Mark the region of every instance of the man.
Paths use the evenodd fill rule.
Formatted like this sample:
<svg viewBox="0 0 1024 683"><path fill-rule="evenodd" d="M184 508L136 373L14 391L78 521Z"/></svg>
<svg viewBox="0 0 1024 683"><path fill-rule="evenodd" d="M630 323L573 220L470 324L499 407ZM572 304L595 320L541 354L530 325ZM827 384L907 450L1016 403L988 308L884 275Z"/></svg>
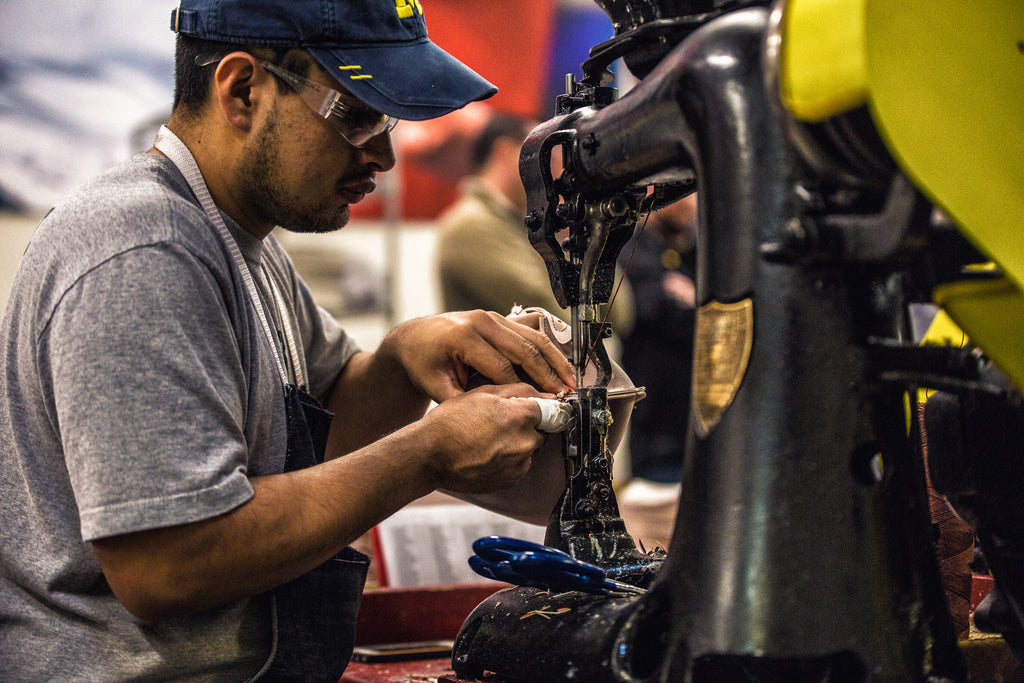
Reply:
<svg viewBox="0 0 1024 683"><path fill-rule="evenodd" d="M519 153L535 122L510 114L494 114L473 143L471 154L472 174L464 180L460 198L441 216L436 265L444 309L451 311L479 308L508 313L516 303L525 307L541 307L565 319L568 314L555 299L543 259L532 247L524 221L527 209L527 196L519 174ZM620 289L609 316L613 330L618 333L626 332L632 324L631 289L626 285Z"/></svg>
<svg viewBox="0 0 1024 683"><path fill-rule="evenodd" d="M529 398L572 388L571 365L544 335L526 325L483 311L415 320L394 329L374 353L360 352L335 321L318 309L270 232L277 225L300 231L339 229L349 218L349 206L374 190L374 177L395 165L389 132L396 118L431 118L492 94L495 88L428 41L420 3L415 0L183 0L171 19L177 35L175 110L150 153L137 156L73 193L41 223L26 252L0 330L4 366L0 378L0 624L1 680L337 680L348 658L367 559L345 546L401 506L439 487L486 502L525 477L542 442L539 406ZM562 485L557 481L520 515L543 521ZM471 369L501 385L464 392ZM541 388L515 382L517 366Z"/></svg>
<svg viewBox="0 0 1024 683"><path fill-rule="evenodd" d="M678 501L690 410L693 340L695 320L695 253L697 230L697 196L695 192L651 214L619 255L635 294L636 321L631 333L623 338L622 365L635 383L646 387L646 398L637 404L631 420L629 438L632 478L619 496L620 510L631 532L649 546L660 544L667 547L672 533Z"/></svg>

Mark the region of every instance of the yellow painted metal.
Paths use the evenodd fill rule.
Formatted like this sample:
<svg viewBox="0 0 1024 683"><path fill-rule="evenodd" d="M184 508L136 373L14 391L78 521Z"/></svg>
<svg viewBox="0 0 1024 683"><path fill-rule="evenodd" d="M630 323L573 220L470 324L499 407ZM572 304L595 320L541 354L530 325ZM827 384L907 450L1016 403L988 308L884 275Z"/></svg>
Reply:
<svg viewBox="0 0 1024 683"><path fill-rule="evenodd" d="M875 122L900 166L1019 287L1024 283L1024 3L1016 0L868 0L866 28L870 104Z"/></svg>
<svg viewBox="0 0 1024 683"><path fill-rule="evenodd" d="M921 343L927 345L935 345L950 346L960 348L966 347L969 343L969 337L952 319L945 311L940 309L936 314L922 338Z"/></svg>
<svg viewBox="0 0 1024 683"><path fill-rule="evenodd" d="M933 295L935 299L956 323L1011 379L1018 388L1024 388L1024 296L1015 284L1006 279L992 281L955 283L938 288Z"/></svg>
<svg viewBox="0 0 1024 683"><path fill-rule="evenodd" d="M982 349L1020 386L1024 387L1024 209L1024 3L1016 0L869 0L865 18L871 115L896 161L917 186L950 216L965 235L999 267L1006 277L1001 281L951 284L935 292L936 300Z"/></svg>
<svg viewBox="0 0 1024 683"><path fill-rule="evenodd" d="M951 285L935 293L945 311L1024 389L1024 243L1024 2L1014 0L789 0L784 7L779 79L784 102L796 118L813 123L866 103L878 130L899 167L1005 275L1005 281Z"/></svg>
<svg viewBox="0 0 1024 683"><path fill-rule="evenodd" d="M867 65L865 51L865 0L787 0L782 17L782 45L779 80L782 99L787 108L799 119L810 122L820 121L865 103L867 92Z"/></svg>

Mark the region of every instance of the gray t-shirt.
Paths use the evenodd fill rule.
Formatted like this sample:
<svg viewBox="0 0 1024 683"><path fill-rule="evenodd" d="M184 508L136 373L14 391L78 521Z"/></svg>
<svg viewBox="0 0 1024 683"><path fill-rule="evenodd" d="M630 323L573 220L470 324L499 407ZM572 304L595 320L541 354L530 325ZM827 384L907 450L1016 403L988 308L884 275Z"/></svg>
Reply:
<svg viewBox="0 0 1024 683"><path fill-rule="evenodd" d="M269 653L271 638L269 600L259 597L200 614L149 624L133 618L112 595L89 542L104 537L198 521L223 514L247 502L254 493L248 478L282 472L286 443L283 391L272 349L250 304L239 273L214 225L207 219L177 169L163 157L141 154L77 190L41 222L25 252L0 329L0 509L0 680L244 680L259 671ZM313 395L324 400L356 347L332 318L318 307L273 236L258 241L224 216L253 272L273 275L294 310Z"/></svg>

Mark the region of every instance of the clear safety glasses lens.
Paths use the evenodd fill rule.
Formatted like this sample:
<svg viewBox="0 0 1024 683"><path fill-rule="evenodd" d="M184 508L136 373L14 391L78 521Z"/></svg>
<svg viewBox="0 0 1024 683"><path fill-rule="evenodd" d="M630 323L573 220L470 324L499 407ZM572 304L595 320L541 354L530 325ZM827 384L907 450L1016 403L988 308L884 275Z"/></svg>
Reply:
<svg viewBox="0 0 1024 683"><path fill-rule="evenodd" d="M281 79L293 89L313 111L327 120L338 133L354 146L361 147L367 144L372 138L393 130L398 123L398 119L361 105L344 101L346 97L340 92L305 78L261 59L260 65Z"/></svg>

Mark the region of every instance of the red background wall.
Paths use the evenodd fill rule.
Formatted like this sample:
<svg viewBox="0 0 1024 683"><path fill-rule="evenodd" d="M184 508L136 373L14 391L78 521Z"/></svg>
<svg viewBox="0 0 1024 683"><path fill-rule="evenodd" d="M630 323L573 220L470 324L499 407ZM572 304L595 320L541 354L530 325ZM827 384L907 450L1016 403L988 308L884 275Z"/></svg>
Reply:
<svg viewBox="0 0 1024 683"><path fill-rule="evenodd" d="M421 0L430 39L498 87L500 92L486 102L494 109L547 119L553 105L547 101L546 90L556 15L556 0L514 0L501 2L492 0ZM399 191L402 217L408 219L432 219L456 198L457 185L454 179L444 178L404 156L398 148L399 162L394 172L399 174ZM369 218L379 217L382 213L381 196L353 206L353 216ZM431 134L443 134L445 126L459 125L456 117L449 116L424 124L417 122L402 122L399 127L426 125ZM401 132L396 130L396 140L401 140Z"/></svg>

